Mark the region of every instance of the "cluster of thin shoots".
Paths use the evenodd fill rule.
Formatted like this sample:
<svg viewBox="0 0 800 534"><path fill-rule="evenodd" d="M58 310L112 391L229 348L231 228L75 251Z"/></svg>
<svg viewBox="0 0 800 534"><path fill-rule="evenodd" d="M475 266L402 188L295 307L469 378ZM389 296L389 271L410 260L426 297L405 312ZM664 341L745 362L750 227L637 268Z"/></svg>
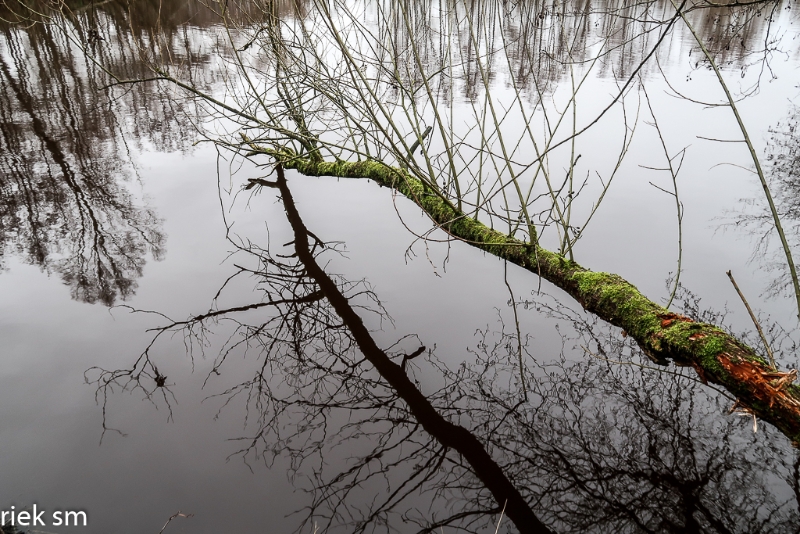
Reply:
<svg viewBox="0 0 800 534"><path fill-rule="evenodd" d="M713 69L739 125L769 205L800 309L800 288L788 242L753 144L713 54L729 52L735 35L745 35L763 8L750 2L739 15L712 2L698 4L645 2L629 5L611 1L592 6L536 2L506 3L497 1L473 3L446 0L423 6L404 0L385 0L366 3L344 0L310 0L306 2L207 2L222 23L217 48L221 87L213 90L195 83L191 64L172 58L170 43L140 43L139 55L151 65L152 77L127 79L107 69L112 86L146 81L164 83L196 97L217 120L213 142L246 153L253 143L318 161L372 160L404 168L455 210L534 245L544 245L574 260L575 247L600 208L629 151L639 119L643 76L654 68L677 27L685 27L694 36L707 64ZM682 267L682 209L677 188L677 176L685 151L670 154L648 94L647 104L666 157L679 221L677 283ZM618 134L617 150L600 161L582 161L582 152L594 142L588 132L601 122ZM599 107L581 93L597 92L595 77L612 79L613 89ZM687 14L700 10L711 14L701 23L716 47L710 50ZM767 69L775 42L767 28L763 51L763 68ZM87 38L65 23L64 29L78 42ZM85 46L88 57L102 66L103 58ZM618 119L618 127L607 124L606 116Z"/></svg>

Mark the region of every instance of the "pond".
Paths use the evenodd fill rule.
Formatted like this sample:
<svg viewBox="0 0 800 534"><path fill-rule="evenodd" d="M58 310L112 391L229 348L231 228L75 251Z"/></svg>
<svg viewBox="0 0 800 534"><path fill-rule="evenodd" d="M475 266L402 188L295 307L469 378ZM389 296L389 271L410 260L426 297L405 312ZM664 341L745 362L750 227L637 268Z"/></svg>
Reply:
<svg viewBox="0 0 800 534"><path fill-rule="evenodd" d="M800 458L790 438L698 367L648 357L630 333L598 318L561 287L458 238L457 228L434 221L400 191L371 181L274 168L277 146L287 168L298 158L382 161L418 180L422 193L536 250L555 251L593 271L617 274L674 314L660 320L665 329L676 319L717 324L767 358L759 335L726 271L730 271L760 321L786 383L796 368L797 304L786 259L749 148L714 69L725 81L768 181L792 253L798 249L797 4L789 1L745 5L597 2L243 2L4 2L0 27L0 235L3 241L0 277L0 510L11 533L11 512L45 511L36 525L14 516L17 530L33 532L726 532L795 532L800 521Z"/></svg>

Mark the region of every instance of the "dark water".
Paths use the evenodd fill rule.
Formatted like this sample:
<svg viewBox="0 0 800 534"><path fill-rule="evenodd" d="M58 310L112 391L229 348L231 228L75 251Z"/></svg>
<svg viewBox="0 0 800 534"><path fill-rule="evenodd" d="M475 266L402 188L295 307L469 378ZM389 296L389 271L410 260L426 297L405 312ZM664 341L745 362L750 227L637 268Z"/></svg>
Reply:
<svg viewBox="0 0 800 534"><path fill-rule="evenodd" d="M285 202L274 188L240 192L245 181L268 173L203 140L231 138L237 127L166 83L115 86L100 65L124 79L149 77L153 57L216 98L236 97L226 64L233 55L218 16L201 4L170 2L128 4L113 2L69 6L73 14L48 24L17 20L25 8L8 3L1 28L0 273L0 510L46 509L44 532L154 532L180 511L164 532L342 532L493 531L501 511L478 467L432 434L408 403L411 397L365 360L355 326L338 318L334 300L305 269ZM655 368L621 332L598 322L550 285L461 243L419 239L431 226L412 204L364 181L286 175L303 226L328 245L314 249L315 258L368 327L372 338L396 363L426 347L403 366L411 383L440 417L469 431L543 524L558 532L796 532L800 523L800 461L787 439L768 425L729 411L734 399L698 382L691 368ZM678 180L682 204L682 284L671 307L740 332L753 328L724 273L730 268L771 332L781 367L797 367L792 330L794 312L774 240L765 243L764 205L744 145L697 138L739 138L728 108L707 109L673 94L718 102L723 95L686 31L676 27L640 72L671 156L688 146ZM454 116L453 131L466 132L471 115L486 108L484 73L499 107L513 109L509 79L556 110L568 109L572 74L589 72L577 100L578 117L588 120L602 110L659 39L648 20L668 19L674 11L667 3L626 7L612 3L550 5L523 2L513 6L447 4L483 29L478 40L465 37L464 28L443 39L444 4L416 5L409 12L416 34L400 23L388 36L401 51L414 38L432 70L445 68L457 50L462 72L438 88ZM671 190L661 146L637 80L624 103L579 138L580 180L587 180L575 217L587 217L610 175L615 180L573 253L591 269L620 273L655 301L668 302L678 252L675 200L661 189ZM754 143L767 164L792 242L796 245L796 4L790 2L734 12L719 8L691 15L735 92L758 88L739 104ZM254 4L231 12L245 39L264 19ZM315 21L312 2L277 5L279 19ZM85 511L89 526L65 529L52 524L52 511ZM390 3L353 8L367 28ZM560 181L569 167L569 144L549 162ZM626 129L637 125L625 161L612 176ZM508 112L503 133L521 132L525 122ZM560 241L550 225L542 238L555 249ZM505 513L499 531L516 531ZM250 49L258 68L270 65Z"/></svg>

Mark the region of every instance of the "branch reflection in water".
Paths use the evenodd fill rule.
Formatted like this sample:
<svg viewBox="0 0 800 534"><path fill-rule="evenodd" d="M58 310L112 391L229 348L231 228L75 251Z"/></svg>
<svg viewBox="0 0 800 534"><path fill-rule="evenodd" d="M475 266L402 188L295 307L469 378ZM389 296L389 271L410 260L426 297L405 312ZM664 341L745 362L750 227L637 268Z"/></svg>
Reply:
<svg viewBox="0 0 800 534"><path fill-rule="evenodd" d="M679 372L635 369L607 361L624 356L639 360L638 348L606 326L540 296L528 306L555 317L564 331L563 353L552 361L527 366L528 401L524 399L519 378L517 333L483 331L464 363L453 369L415 336L405 336L387 349L379 349L362 316L382 324L391 318L366 281L352 282L321 269L341 247L321 240L305 227L281 172L276 181L250 180L265 193L278 189L294 233L289 252L278 253L246 241L238 251L256 264L248 268L240 256L236 272L222 285L209 312L159 326L153 341L129 369L87 371L103 400L115 386L142 391L150 400L171 404L170 383L158 370L153 348L161 335L181 332L189 346L206 347L224 332L225 341L205 381L226 413L236 406L244 410L247 425L238 454L247 462L273 466L277 457L289 458L291 480L310 497L300 514L298 532L317 526L320 532L373 532L386 530L489 532L505 505L506 528L529 532L785 532L800 521L799 461L784 439L768 428L753 434L742 420L724 415L731 402ZM256 279L259 299L248 305L219 307L225 289L241 277ZM569 345L589 347L600 359L571 363ZM249 371L232 363L233 356L248 355Z"/></svg>

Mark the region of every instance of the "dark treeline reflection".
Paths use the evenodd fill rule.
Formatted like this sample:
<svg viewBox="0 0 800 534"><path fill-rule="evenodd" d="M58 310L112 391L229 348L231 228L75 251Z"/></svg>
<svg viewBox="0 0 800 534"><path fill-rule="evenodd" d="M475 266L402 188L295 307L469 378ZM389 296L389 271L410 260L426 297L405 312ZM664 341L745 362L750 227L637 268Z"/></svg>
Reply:
<svg viewBox="0 0 800 534"><path fill-rule="evenodd" d="M98 384L101 399L117 386L140 391L150 400L173 404L169 380L158 370L157 341L161 335L182 331L194 346L206 347L215 334L227 339L204 382L223 407L221 413L234 415L237 408L247 413L248 433L239 439L244 460L273 466L279 456L288 461L293 482L310 496L307 507L298 511L298 531L339 532L492 532L504 507L503 532L795 532L800 521L800 460L782 436L763 427L752 433L752 419L725 414L733 403L675 369L649 369L635 347L615 331L542 296L526 304L557 319L564 339L562 354L539 355L539 363L526 365L524 390L521 384L517 340L504 326L478 334L476 347L454 358L462 364L450 365L429 349L437 341L408 336L380 349L361 318L374 325L389 318L378 297L367 284L327 273L321 268L339 248L322 242L304 225L281 173L276 182L253 180L265 195L277 186L295 237L280 253L250 245L241 247L237 271L224 283L209 312L162 326L152 343L129 369L88 371L87 376ZM258 284L258 299L246 304L224 307L225 290L239 281ZM580 351L577 361L570 361L572 344ZM233 358L252 367L229 365ZM633 364L614 363L624 357Z"/></svg>
<svg viewBox="0 0 800 534"><path fill-rule="evenodd" d="M65 67L59 47L45 29L32 55L21 33L6 31L0 63L3 90L0 100L2 144L0 148L0 234L3 255L16 252L27 262L58 273L71 288L73 297L88 302L99 301L111 305L117 295L125 297L131 294L143 266L145 251L149 248L156 259L162 254L164 237L159 230L159 220L152 211L137 206L121 181L129 171L119 156L125 154L121 140L115 133L118 127L102 98L79 73Z"/></svg>

